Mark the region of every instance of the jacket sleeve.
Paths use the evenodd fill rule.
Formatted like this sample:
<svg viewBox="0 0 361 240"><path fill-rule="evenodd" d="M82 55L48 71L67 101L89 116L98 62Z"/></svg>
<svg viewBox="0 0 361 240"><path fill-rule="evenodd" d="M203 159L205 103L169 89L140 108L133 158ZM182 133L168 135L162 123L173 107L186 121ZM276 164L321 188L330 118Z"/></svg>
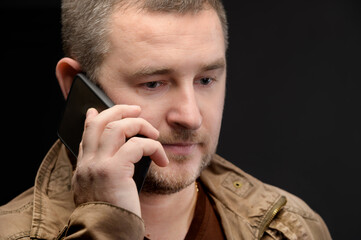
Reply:
<svg viewBox="0 0 361 240"><path fill-rule="evenodd" d="M135 240L143 240L144 238L145 228L143 220L138 216L133 213L126 210L107 203L96 202L94 203L88 203L81 205L77 208L74 211L71 215L67 226L62 232L58 239L118 239L124 240L128 239Z"/></svg>

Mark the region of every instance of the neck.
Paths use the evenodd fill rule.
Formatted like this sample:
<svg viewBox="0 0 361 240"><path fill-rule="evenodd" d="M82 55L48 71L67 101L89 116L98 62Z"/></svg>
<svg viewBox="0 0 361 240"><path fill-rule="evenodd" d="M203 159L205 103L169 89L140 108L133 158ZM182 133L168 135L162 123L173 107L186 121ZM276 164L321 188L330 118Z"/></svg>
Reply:
<svg viewBox="0 0 361 240"><path fill-rule="evenodd" d="M142 194L140 196L142 216L146 227L146 236L151 239L184 239L192 221L197 199L197 189L195 184L191 184L191 185L177 193L168 195Z"/></svg>

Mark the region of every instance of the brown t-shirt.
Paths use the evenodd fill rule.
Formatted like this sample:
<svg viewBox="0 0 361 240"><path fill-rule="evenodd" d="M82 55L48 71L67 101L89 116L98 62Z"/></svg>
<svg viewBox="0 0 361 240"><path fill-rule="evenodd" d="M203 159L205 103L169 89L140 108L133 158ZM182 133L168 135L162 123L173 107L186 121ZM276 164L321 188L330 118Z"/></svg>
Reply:
<svg viewBox="0 0 361 240"><path fill-rule="evenodd" d="M185 238L185 240L222 240L226 239L224 235L223 230L219 221L216 215L214 207L206 194L203 189L202 184L198 183L198 189L199 189L195 211L194 216L192 220L191 225ZM144 240L150 240L145 237Z"/></svg>

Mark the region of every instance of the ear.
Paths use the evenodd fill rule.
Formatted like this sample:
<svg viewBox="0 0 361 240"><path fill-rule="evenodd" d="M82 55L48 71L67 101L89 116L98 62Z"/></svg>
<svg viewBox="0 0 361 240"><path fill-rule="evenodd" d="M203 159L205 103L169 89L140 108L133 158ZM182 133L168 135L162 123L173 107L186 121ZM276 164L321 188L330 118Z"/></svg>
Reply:
<svg viewBox="0 0 361 240"><path fill-rule="evenodd" d="M69 58L62 58L58 63L56 67L56 76L58 80L59 85L63 94L64 98L67 99L73 80L76 74L80 73L81 71L80 63L73 59Z"/></svg>

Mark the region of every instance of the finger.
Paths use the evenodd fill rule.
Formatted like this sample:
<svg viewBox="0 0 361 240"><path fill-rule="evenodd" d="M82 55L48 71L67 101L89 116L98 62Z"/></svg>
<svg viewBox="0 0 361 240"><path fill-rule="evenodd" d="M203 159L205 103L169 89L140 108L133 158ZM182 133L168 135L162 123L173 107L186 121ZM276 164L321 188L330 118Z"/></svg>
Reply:
<svg viewBox="0 0 361 240"><path fill-rule="evenodd" d="M106 125L110 122L119 120L123 118L134 117L138 117L141 110L139 106L123 105L116 105L111 108L107 109L93 117L92 110L87 117L85 123L83 137L82 142L83 154L87 153L92 154L96 152L98 148L100 137Z"/></svg>
<svg viewBox="0 0 361 240"><path fill-rule="evenodd" d="M141 118L128 118L108 123L103 131L99 145L99 151L98 153L102 156L113 156L124 143L128 139L136 135L140 135L156 140L159 136L159 131L155 128L147 121Z"/></svg>
<svg viewBox="0 0 361 240"><path fill-rule="evenodd" d="M94 108L89 108L86 113L86 118L84 124L84 129L81 142L80 143L79 148L78 159L82 157L83 153L83 141L85 133L86 126L99 114L97 110Z"/></svg>
<svg viewBox="0 0 361 240"><path fill-rule="evenodd" d="M134 118L139 116L141 111L141 107L134 105L126 105L122 104L124 105L116 105L101 112L99 115L97 120L100 122L106 122L106 123L118 120L125 118Z"/></svg>
<svg viewBox="0 0 361 240"><path fill-rule="evenodd" d="M164 167L168 165L169 161L161 143L153 139L137 137L133 137L128 140L119 150L114 157L118 159L122 159L122 161L135 163L139 161L143 156L149 156L155 164L161 167Z"/></svg>

